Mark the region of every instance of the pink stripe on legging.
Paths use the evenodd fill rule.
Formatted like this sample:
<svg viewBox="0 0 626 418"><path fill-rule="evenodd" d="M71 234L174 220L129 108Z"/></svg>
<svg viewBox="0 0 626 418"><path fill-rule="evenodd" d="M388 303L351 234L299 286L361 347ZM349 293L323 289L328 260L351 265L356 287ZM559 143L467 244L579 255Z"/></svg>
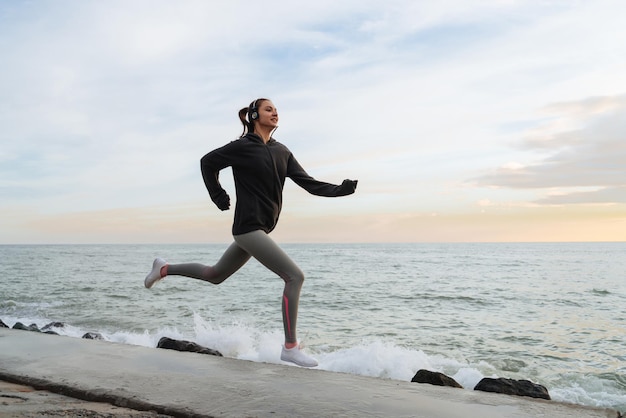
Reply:
<svg viewBox="0 0 626 418"><path fill-rule="evenodd" d="M289 305L288 298L283 293L283 299L285 314L287 329L287 331L289 335L290 338L292 334L291 329L289 314Z"/></svg>

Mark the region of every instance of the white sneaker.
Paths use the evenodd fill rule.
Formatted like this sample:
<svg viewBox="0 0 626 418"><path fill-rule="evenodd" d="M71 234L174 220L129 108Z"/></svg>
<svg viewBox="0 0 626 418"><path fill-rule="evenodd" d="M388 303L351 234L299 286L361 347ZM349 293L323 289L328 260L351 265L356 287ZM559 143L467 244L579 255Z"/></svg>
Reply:
<svg viewBox="0 0 626 418"><path fill-rule="evenodd" d="M145 279L144 284L146 288L150 288L159 281L164 278L161 275L161 268L168 263L164 259L160 258L156 258L153 262L152 269Z"/></svg>
<svg viewBox="0 0 626 418"><path fill-rule="evenodd" d="M314 367L318 366L318 362L313 358L307 355L301 351L299 345L296 346L288 350L283 344L281 355L281 360L284 361L294 363L300 366L305 367Z"/></svg>

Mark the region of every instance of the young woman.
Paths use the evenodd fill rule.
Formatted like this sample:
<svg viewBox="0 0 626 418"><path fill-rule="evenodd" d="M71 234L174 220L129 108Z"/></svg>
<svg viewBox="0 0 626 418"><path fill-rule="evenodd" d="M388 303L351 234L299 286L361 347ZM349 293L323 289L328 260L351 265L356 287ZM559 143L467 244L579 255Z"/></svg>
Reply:
<svg viewBox="0 0 626 418"><path fill-rule="evenodd" d="M282 300L282 311L285 339L281 354L281 360L294 363L304 367L314 367L318 365L317 361L301 351L296 336L296 326L300 293L304 278L302 271L273 240L269 235L276 225L281 211L283 186L287 176L311 194L329 197L345 196L354 193L357 185L357 180L344 180L340 186L316 180L307 174L286 146L278 142L271 136L278 125L278 111L269 99L259 98L238 112L244 128L240 138L208 153L201 160L201 172L210 197L220 210L230 209L230 198L219 182L219 172L226 167L232 168L237 198L232 229L234 241L215 265L211 266L196 263L170 264L160 258L154 260L152 269L145 279L145 287L150 288L167 275L185 276L210 282L217 285L227 279L253 257L284 280L285 285Z"/></svg>

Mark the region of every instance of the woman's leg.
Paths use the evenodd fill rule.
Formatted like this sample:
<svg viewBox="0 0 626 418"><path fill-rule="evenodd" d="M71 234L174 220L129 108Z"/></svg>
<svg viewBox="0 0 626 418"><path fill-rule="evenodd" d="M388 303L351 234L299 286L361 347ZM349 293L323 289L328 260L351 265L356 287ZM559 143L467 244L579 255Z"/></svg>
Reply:
<svg viewBox="0 0 626 418"><path fill-rule="evenodd" d="M164 260L160 259L155 260L152 271L146 279L146 287L150 287L162 278L168 275L175 275L189 277L210 282L217 285L221 283L242 267L250 258L249 254L235 243L232 243L214 266L210 266L197 263L167 264Z"/></svg>
<svg viewBox="0 0 626 418"><path fill-rule="evenodd" d="M300 350L296 336L296 325L300 292L304 279L304 275L298 267L276 243L264 231L256 231L235 236L235 242L242 248L265 266L280 276L285 281L282 303L282 309L285 338L285 344L282 348L280 360L291 362L304 367L314 367L318 365L317 361Z"/></svg>
<svg viewBox="0 0 626 418"><path fill-rule="evenodd" d="M290 347L297 344L296 328L300 293L304 279L304 275L297 265L288 256L265 232L259 230L244 234L235 236L235 242L249 254L284 280L285 284L282 301L282 310L286 346Z"/></svg>

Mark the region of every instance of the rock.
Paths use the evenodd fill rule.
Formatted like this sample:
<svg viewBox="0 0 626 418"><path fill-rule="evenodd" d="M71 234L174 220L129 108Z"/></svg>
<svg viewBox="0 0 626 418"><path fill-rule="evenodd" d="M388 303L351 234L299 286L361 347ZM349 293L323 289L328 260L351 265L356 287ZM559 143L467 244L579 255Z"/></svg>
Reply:
<svg viewBox="0 0 626 418"><path fill-rule="evenodd" d="M41 330L43 332L48 331L52 328L62 328L66 325L64 323L60 322L51 322L43 327Z"/></svg>
<svg viewBox="0 0 626 418"><path fill-rule="evenodd" d="M51 322L44 326L41 330L41 332L48 334L55 335L59 335L58 333L52 330L52 328L62 328L66 325L65 324L60 322Z"/></svg>
<svg viewBox="0 0 626 418"><path fill-rule="evenodd" d="M24 324L20 322L16 322L13 326L12 329L21 330L28 330L28 329Z"/></svg>
<svg viewBox="0 0 626 418"><path fill-rule="evenodd" d="M533 383L527 380L516 380L504 378L483 378L476 386L474 390L489 392L501 393L511 395L545 399L550 400L551 398L546 387Z"/></svg>
<svg viewBox="0 0 626 418"><path fill-rule="evenodd" d="M1 319L0 321L0 328L9 328L8 325L6 325Z"/></svg>
<svg viewBox="0 0 626 418"><path fill-rule="evenodd" d="M424 369L420 369L415 375L410 382L433 384L432 385L453 387L458 388L462 388L462 386L452 378L442 373L430 371Z"/></svg>
<svg viewBox="0 0 626 418"><path fill-rule="evenodd" d="M100 340L104 340L104 338L100 333L92 332L87 332L81 337L84 339Z"/></svg>
<svg viewBox="0 0 626 418"><path fill-rule="evenodd" d="M219 351L204 347L197 344L193 342L182 340L177 340L166 337L162 337L157 344L157 348L171 349L173 350L190 352L213 355L222 357L222 355Z"/></svg>
<svg viewBox="0 0 626 418"><path fill-rule="evenodd" d="M37 332L41 332L36 324L32 324L28 326L28 327L23 324L20 322L16 322L12 328L14 329L21 330L32 331Z"/></svg>

